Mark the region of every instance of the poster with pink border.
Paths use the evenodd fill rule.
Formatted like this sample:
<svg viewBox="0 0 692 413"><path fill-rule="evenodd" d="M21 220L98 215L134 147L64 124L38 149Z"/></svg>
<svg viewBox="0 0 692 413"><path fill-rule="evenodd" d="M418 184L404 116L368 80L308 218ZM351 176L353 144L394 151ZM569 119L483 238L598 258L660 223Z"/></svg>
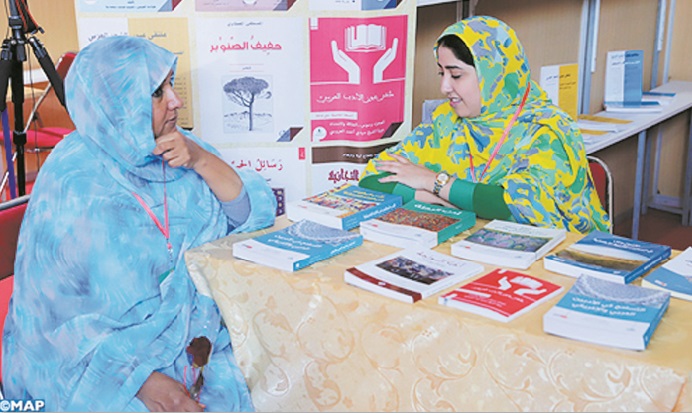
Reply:
<svg viewBox="0 0 692 413"><path fill-rule="evenodd" d="M369 142L393 136L404 120L408 25L407 15L365 18L310 18L310 104L311 138L313 142L342 140L356 142Z"/></svg>

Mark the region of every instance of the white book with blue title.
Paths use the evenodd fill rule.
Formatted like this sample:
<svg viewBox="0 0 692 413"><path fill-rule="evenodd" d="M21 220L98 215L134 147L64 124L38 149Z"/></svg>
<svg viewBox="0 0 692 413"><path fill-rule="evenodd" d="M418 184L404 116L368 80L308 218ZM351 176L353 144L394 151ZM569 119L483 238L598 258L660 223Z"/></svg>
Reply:
<svg viewBox="0 0 692 413"><path fill-rule="evenodd" d="M565 249L549 255L544 258L544 268L554 272L575 277L587 275L623 284L627 284L644 274L657 264L670 257L672 247L628 238L598 231L594 231Z"/></svg>
<svg viewBox="0 0 692 413"><path fill-rule="evenodd" d="M645 350L655 330L668 307L671 293L649 289L634 285L625 285L587 276L581 276L557 304L543 315L543 328L546 333L581 341L633 350Z"/></svg>
<svg viewBox="0 0 692 413"><path fill-rule="evenodd" d="M641 102L643 91L643 50L621 50L607 52L605 76L605 102Z"/></svg>
<svg viewBox="0 0 692 413"><path fill-rule="evenodd" d="M299 221L305 219L335 228L349 230L359 226L361 222L381 216L401 206L403 198L399 195L389 194L350 184L345 184L338 187L300 200L287 203L286 212L288 219L292 221Z"/></svg>
<svg viewBox="0 0 692 413"><path fill-rule="evenodd" d="M242 259L286 271L292 272L306 267L318 261L324 260L345 252L362 244L364 238L359 234L337 229L307 220L302 220L285 228L242 241L233 244L233 256Z"/></svg>
<svg viewBox="0 0 692 413"><path fill-rule="evenodd" d="M648 288L656 289L670 292L673 297L692 301L692 247L688 247L686 250L665 263L661 266L656 268L648 275L642 279L642 286Z"/></svg>

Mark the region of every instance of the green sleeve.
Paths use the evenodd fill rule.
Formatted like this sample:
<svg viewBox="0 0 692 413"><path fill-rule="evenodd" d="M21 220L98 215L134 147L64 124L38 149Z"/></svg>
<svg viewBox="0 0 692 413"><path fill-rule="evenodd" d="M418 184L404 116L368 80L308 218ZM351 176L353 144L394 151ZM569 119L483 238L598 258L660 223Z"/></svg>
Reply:
<svg viewBox="0 0 692 413"><path fill-rule="evenodd" d="M450 188L449 199L450 202L461 209L468 210L475 212L478 217L484 219L493 219L508 220L513 217L504 199L504 190L501 186L477 183L456 179Z"/></svg>
<svg viewBox="0 0 692 413"><path fill-rule="evenodd" d="M394 194L402 196L403 203L407 203L415 198L415 190L408 186L400 183L392 182L383 183L379 182L379 179L390 175L392 174L388 172L384 172L376 175L369 175L360 180L358 185L361 187L371 189L382 192Z"/></svg>

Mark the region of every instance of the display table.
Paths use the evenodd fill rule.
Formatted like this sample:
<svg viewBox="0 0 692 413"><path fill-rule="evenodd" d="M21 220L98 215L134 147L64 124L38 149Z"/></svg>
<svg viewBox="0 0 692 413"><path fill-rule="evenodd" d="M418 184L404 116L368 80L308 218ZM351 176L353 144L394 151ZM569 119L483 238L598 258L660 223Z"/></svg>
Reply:
<svg viewBox="0 0 692 413"><path fill-rule="evenodd" d="M545 334L542 329L542 315L560 299L561 295L507 324L437 304L438 294L410 305L344 284L343 271L348 267L390 254L398 249L366 241L362 246L292 274L233 258L231 245L236 241L260 232L227 237L186 252L190 274L201 293L213 296L230 331L237 361L248 383L257 411L649 411L692 410L690 387L692 360L692 303L673 299L647 350L638 352L583 343ZM527 272L569 288L575 279L545 271L540 259ZM468 235L468 231L435 249L449 255L451 242ZM582 236L570 234L557 249L564 248ZM272 230L288 225L286 217L280 217ZM496 267L486 264L484 274Z"/></svg>

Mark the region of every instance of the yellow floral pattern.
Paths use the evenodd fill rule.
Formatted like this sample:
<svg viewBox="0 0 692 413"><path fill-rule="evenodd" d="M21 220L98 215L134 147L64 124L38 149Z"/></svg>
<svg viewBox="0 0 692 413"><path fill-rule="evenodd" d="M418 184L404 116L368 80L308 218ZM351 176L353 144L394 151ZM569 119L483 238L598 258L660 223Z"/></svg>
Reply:
<svg viewBox="0 0 692 413"><path fill-rule="evenodd" d="M363 177L377 172L375 164L377 160L390 159L388 152L398 153L412 161L437 172L443 170L463 180L475 181L479 178L508 124L519 106L527 86L530 90L526 103L495 158L488 167L480 182L502 186L505 190L504 199L517 222L546 227L559 227L582 233L598 230L608 231L610 218L601 205L589 170L581 134L571 118L552 103L538 84L530 80L530 69L522 46L513 30L501 21L490 17L476 16L459 22L446 29L441 36L452 34L461 38L472 52L480 83L482 105L481 114L474 118L459 118L447 101L433 112L433 124L421 124L405 139L369 162ZM471 177L470 164L472 156L476 177Z"/></svg>

